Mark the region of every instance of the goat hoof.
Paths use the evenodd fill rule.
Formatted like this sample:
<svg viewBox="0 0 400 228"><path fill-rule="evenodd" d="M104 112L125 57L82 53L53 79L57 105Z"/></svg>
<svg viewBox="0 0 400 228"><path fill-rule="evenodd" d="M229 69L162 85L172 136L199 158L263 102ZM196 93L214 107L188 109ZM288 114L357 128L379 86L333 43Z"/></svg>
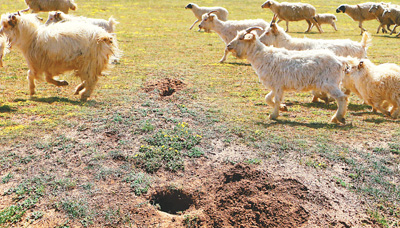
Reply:
<svg viewBox="0 0 400 228"><path fill-rule="evenodd" d="M334 123L339 124L340 123L345 124L345 118L341 117L339 117L339 118L335 116L335 117L332 118L331 122Z"/></svg>
<svg viewBox="0 0 400 228"><path fill-rule="evenodd" d="M66 86L70 84L66 81L64 80L63 80L60 81L60 86Z"/></svg>
<svg viewBox="0 0 400 228"><path fill-rule="evenodd" d="M279 115L271 115L273 114L269 115L269 119L272 120L276 120L278 116Z"/></svg>
<svg viewBox="0 0 400 228"><path fill-rule="evenodd" d="M283 104L281 105L279 110L282 111L288 111L288 109L286 105Z"/></svg>

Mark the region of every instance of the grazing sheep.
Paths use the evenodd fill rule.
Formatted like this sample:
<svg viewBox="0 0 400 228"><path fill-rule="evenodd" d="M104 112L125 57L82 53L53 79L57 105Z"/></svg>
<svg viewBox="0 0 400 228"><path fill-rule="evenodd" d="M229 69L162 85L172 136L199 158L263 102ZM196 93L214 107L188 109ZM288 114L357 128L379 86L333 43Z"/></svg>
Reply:
<svg viewBox="0 0 400 228"><path fill-rule="evenodd" d="M197 5L193 3L190 3L184 8L192 10L193 13L197 19L192 25L189 29L191 30L197 22L201 21L202 19L202 15L214 11L215 15L217 15L219 19L223 21L227 21L228 19L228 12L225 8L221 7L200 7ZM209 32L209 30L204 30L207 32Z"/></svg>
<svg viewBox="0 0 400 228"><path fill-rule="evenodd" d="M377 33L379 33L379 32L382 27L382 32L385 33L387 33L387 31L385 27L386 26L389 31L391 31L390 26L394 24L395 24L388 16L388 15L383 16L383 13L385 9L384 7L387 6L380 3L376 3L378 4L373 4L369 10L370 13L374 14L376 18L380 24L377 29Z"/></svg>
<svg viewBox="0 0 400 228"><path fill-rule="evenodd" d="M5 55L9 52L9 46L7 37L3 35L0 35L0 67L3 67L3 62L2 60Z"/></svg>
<svg viewBox="0 0 400 228"><path fill-rule="evenodd" d="M376 110L377 109L385 115L398 119L400 111L399 107L400 103L400 66L391 63L387 63L378 65L373 64L369 59L362 59L358 64L352 65L350 69L346 71L346 75L343 81L349 80L354 84L359 96L363 99ZM393 105L389 112L385 107L385 106Z"/></svg>
<svg viewBox="0 0 400 228"><path fill-rule="evenodd" d="M335 31L337 31L337 27L336 26L335 21L337 21L337 19L335 15L331 14L318 14L315 16L315 20L320 26L322 31L321 23L322 24L329 24L333 27ZM311 30L313 28L314 24L311 26Z"/></svg>
<svg viewBox="0 0 400 228"><path fill-rule="evenodd" d="M355 21L359 21L359 27L361 30L360 36L364 31L367 31L362 26L363 21L369 20L373 20L376 18L374 14L370 13L369 10L375 3L371 2L367 2L369 3L365 3L354 5L341 4L336 10L336 13L341 13L339 12L345 13L349 16Z"/></svg>
<svg viewBox="0 0 400 228"><path fill-rule="evenodd" d="M74 22L56 23L47 26L41 25L41 23L34 14L21 15L17 13L2 14L0 24L0 34L5 34L8 38L11 45L19 49L25 58L29 67L28 76L30 95L35 95L35 80L41 80L44 73L46 81L57 86L67 86L68 82L61 80L55 80L53 77L68 71L75 71L76 75L81 78L82 82L75 90L75 94L81 94L81 101L86 101L93 91L100 75L107 68L110 56L119 53L116 41L113 36L100 27L85 23Z"/></svg>
<svg viewBox="0 0 400 228"><path fill-rule="evenodd" d="M233 21L235 20L222 21L212 12L203 15L201 23L199 24L199 28L203 29L214 30L220 37L225 44L225 45L229 43L236 35L238 31L245 29L249 27L256 26L262 27L264 29L268 27L268 23L261 19ZM227 49L225 49L224 55L219 62L221 63L225 61L228 53L229 53ZM261 31L258 33L261 34Z"/></svg>
<svg viewBox="0 0 400 228"><path fill-rule="evenodd" d="M56 11L49 13L48 19L45 24L48 25L52 23L56 23L61 21L65 22L66 21L70 21L74 20L84 22L90 23L97 26L104 28L107 32L112 33L113 33L115 29L115 25L119 23L112 17L110 17L108 21L103 19L97 19L82 17L83 16L78 17L70 15L68 15L62 12Z"/></svg>
<svg viewBox="0 0 400 228"><path fill-rule="evenodd" d="M388 8L390 9L385 9L382 16L383 17L387 16L389 18L393 21L395 25L393 29L390 34L391 36L395 30L400 23L400 9L394 8ZM397 38L400 34L400 31L396 36Z"/></svg>
<svg viewBox="0 0 400 228"><path fill-rule="evenodd" d="M336 123L338 122L345 123L345 115L347 107L347 102L346 95L340 90L339 85L344 75L344 71L346 63L343 57L338 57L331 52L324 50L302 51L291 51L281 48L277 48L264 45L259 39L258 35L251 31L255 29L262 29L257 27L238 32L237 36L227 45L227 49L232 52L235 52L237 57L248 59L263 85L272 91L266 97L266 103L274 107L269 119L276 119L279 115L284 92L293 90L298 91L307 91L314 90L328 93L338 101L338 109L331 121Z"/></svg>
<svg viewBox="0 0 400 228"><path fill-rule="evenodd" d="M315 20L316 10L313 6L309 4L299 3L291 3L285 2L279 3L273 0L268 0L260 7L265 8L269 8L279 18L278 23L282 20L286 21L286 28L287 26L286 32L290 31L289 30L289 21L296 21L305 20L308 24L308 29L304 32L309 32L313 24L316 26L320 33L322 33L321 28Z"/></svg>
<svg viewBox="0 0 400 228"><path fill-rule="evenodd" d="M76 10L77 6L74 2L74 0L25 0L25 2L28 6L28 8L20 12L25 12L31 10L32 10L32 13L45 12L52 11L56 11L58 10L68 14L69 9L74 10Z"/></svg>

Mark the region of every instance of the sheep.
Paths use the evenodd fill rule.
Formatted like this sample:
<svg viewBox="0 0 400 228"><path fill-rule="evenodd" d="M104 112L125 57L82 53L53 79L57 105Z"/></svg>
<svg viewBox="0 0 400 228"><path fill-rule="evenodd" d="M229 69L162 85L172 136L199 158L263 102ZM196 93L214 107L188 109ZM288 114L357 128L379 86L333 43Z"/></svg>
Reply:
<svg viewBox="0 0 400 228"><path fill-rule="evenodd" d="M115 29L115 25L119 23L112 17L110 17L108 21L103 19L95 19L83 17L78 17L70 15L68 15L62 12L56 11L54 11L49 13L48 18L45 24L48 25L52 23L56 23L62 21L69 21L73 20L90 23L97 26L104 28L107 32L112 33L113 33Z"/></svg>
<svg viewBox="0 0 400 228"><path fill-rule="evenodd" d="M264 28L264 29L268 27L268 23L262 19L246 20L235 21L235 20L222 21L212 12L202 15L202 20L199 26L200 29L213 30L217 33L225 44L228 44L236 35L238 33L236 32L252 26L258 26ZM224 55L219 62L221 63L225 61L228 53L230 53L225 49ZM261 35L261 32L258 33Z"/></svg>
<svg viewBox="0 0 400 228"><path fill-rule="evenodd" d="M34 14L22 14L18 13L9 13L1 15L0 28L0 34L4 34L8 37L10 44L20 50L27 62L28 68L28 81L31 96L35 94L35 80L42 80L43 72L47 82L58 86L67 86L68 82L61 80L55 80L53 77L68 71L74 71L77 76L81 78L82 83L76 87L75 94L81 94L81 101L86 101L92 93L100 75L108 66L108 62L111 55L118 55L119 51L116 39L110 34L100 27L89 24L76 22L72 21L63 23L57 23L47 26L41 25L41 23Z"/></svg>
<svg viewBox="0 0 400 228"><path fill-rule="evenodd" d="M376 3L370 2L366 2L368 3L364 3L355 5L342 4L336 9L336 13L341 13L339 12L345 13L349 16L355 21L359 21L359 27L361 30L360 36L365 31L367 30L362 27L362 25L363 21L372 20L376 19L375 15L369 12L369 9Z"/></svg>
<svg viewBox="0 0 400 228"><path fill-rule="evenodd" d="M367 50L371 43L371 37L369 33L365 32L363 35L361 42L356 42L349 39L342 39L330 40L320 39L298 38L293 38L287 33L275 22L276 17L275 15L269 27L260 37L261 42L268 46L272 45L279 48L285 48L289 50L307 50L324 49L333 51L336 55L341 56L350 56L361 59L367 57Z"/></svg>
<svg viewBox="0 0 400 228"><path fill-rule="evenodd" d="M400 100L400 66L392 63L388 63L377 65L373 64L369 59L363 59L357 63L359 64L352 65L347 71L343 81L350 81L354 84L359 96L365 100L367 104L371 105L373 109L378 110L387 116L390 116L395 119L399 117L400 109L399 110ZM390 105L392 106L390 111L384 107Z"/></svg>
<svg viewBox="0 0 400 228"><path fill-rule="evenodd" d="M3 67L3 62L2 60L5 55L9 52L9 46L7 37L3 35L0 35L0 67Z"/></svg>
<svg viewBox="0 0 400 228"><path fill-rule="evenodd" d="M337 31L337 27L336 26L335 21L338 21L337 20L336 16L332 14L327 14L328 13L324 14L318 14L315 16L315 20L320 26L322 31L321 23L322 24L329 24L333 27L335 31ZM313 28L314 24L311 26L311 30Z"/></svg>
<svg viewBox="0 0 400 228"><path fill-rule="evenodd" d="M299 51L304 50L316 50L320 49L329 50L335 54L339 56L349 56L360 59L367 57L367 50L371 43L371 37L369 33L365 32L362 38L361 42L357 42L347 39L328 40L320 39L297 38L293 38L287 33L281 27L275 23L276 16L275 15L269 27L261 36L259 40L267 46L272 45L279 48L285 48L289 50L295 50ZM317 102L318 98L324 100L327 104L330 101L326 95L321 95L313 91L314 96L312 102Z"/></svg>
<svg viewBox="0 0 400 228"><path fill-rule="evenodd" d="M376 4L373 4L369 10L370 13L374 14L376 18L380 24L377 29L377 35L382 27L382 33L387 33L385 26L385 24L387 28L390 32L390 25L396 24L388 17L388 15L383 16L383 13L385 9L384 6L387 6L380 3Z"/></svg>
<svg viewBox="0 0 400 228"><path fill-rule="evenodd" d="M321 34L322 32L321 28L315 20L316 10L312 5L303 3L289 3L285 2L279 3L273 0L269 0L264 2L261 8L269 8L274 14L278 16L279 19L278 24L282 20L286 21L286 32L289 32L289 21L296 21L305 20L308 24L308 29L304 32L309 32L311 29L311 27L314 23Z"/></svg>
<svg viewBox="0 0 400 228"><path fill-rule="evenodd" d="M32 13L45 12L52 11L56 11L58 10L68 14L69 9L73 10L77 10L77 6L74 2L74 0L25 0L25 2L28 6L28 8L26 9L21 11L21 12L25 12L31 10L32 10Z"/></svg>
<svg viewBox="0 0 400 228"><path fill-rule="evenodd" d="M400 23L400 9L394 8L388 8L390 9L385 9L382 16L383 17L387 16L389 18L393 21L395 25L390 34L391 36L395 30ZM397 38L400 34L400 31L396 36Z"/></svg>
<svg viewBox="0 0 400 228"><path fill-rule="evenodd" d="M190 30L193 28L196 23L201 21L202 19L202 15L206 13L208 13L212 11L216 11L214 13L217 15L219 19L223 21L227 21L228 19L228 12L225 8L221 7L200 7L197 5L193 3L190 3L184 8L192 10L193 13L197 19L192 25L189 29ZM210 31L206 30L204 31L208 32Z"/></svg>
<svg viewBox="0 0 400 228"><path fill-rule="evenodd" d="M254 27L239 32L235 38L226 46L228 50L236 53L237 58L247 58L256 72L262 84L272 91L265 96L266 103L274 107L269 119L276 119L279 115L284 92L293 90L302 91L314 90L329 93L338 103L338 109L331 121L335 123L345 123L345 116L347 108L347 96L340 90L339 85L344 75L345 67L347 63L343 57L338 57L331 52L324 50L304 51L291 51L286 49L263 45L257 34L251 30L262 28Z"/></svg>

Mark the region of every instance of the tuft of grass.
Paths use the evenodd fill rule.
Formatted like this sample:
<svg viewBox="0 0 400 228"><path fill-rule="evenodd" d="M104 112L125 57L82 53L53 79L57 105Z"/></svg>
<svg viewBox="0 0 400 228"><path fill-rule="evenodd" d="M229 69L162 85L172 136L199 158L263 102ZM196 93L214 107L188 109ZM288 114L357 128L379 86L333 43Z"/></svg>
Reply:
<svg viewBox="0 0 400 228"><path fill-rule="evenodd" d="M59 208L63 210L67 213L70 218L74 219L78 219L83 226L86 227L92 224L93 224L93 217L90 212L92 212L91 211L86 200L84 199L63 199L62 201L58 203L57 208Z"/></svg>
<svg viewBox="0 0 400 228"><path fill-rule="evenodd" d="M171 130L159 130L149 137L144 140L149 144L147 145L142 145L139 150L139 152L136 156L137 163L147 171L145 172L153 173L163 167L167 170L174 172L180 170L184 170L184 155L181 150L189 150L191 155L200 155L200 151L193 148L200 143L202 136L193 132L190 128L187 123L183 122L178 124Z"/></svg>
<svg viewBox="0 0 400 228"><path fill-rule="evenodd" d="M11 173L9 173L2 178L2 182L3 184L7 183L13 178L13 174Z"/></svg>
<svg viewBox="0 0 400 228"><path fill-rule="evenodd" d="M146 194L151 186L151 178L148 174L140 172L132 172L127 175L127 177L123 179L128 183L130 183L131 188L134 190L135 194L139 196L139 195Z"/></svg>

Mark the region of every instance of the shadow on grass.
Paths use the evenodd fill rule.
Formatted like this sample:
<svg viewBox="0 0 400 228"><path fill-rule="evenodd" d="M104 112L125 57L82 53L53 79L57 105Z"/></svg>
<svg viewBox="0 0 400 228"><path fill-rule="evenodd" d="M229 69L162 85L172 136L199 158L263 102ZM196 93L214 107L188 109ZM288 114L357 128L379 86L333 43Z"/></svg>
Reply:
<svg viewBox="0 0 400 228"><path fill-rule="evenodd" d="M296 104L299 105L303 107L312 108L316 108L332 110L337 110L337 106L336 103L326 104L321 102L301 103L300 102Z"/></svg>
<svg viewBox="0 0 400 228"><path fill-rule="evenodd" d="M1 105L0 108L0 113L13 112L17 111L15 108L11 107L8 105Z"/></svg>
<svg viewBox="0 0 400 228"><path fill-rule="evenodd" d="M252 65L248 63L234 62L226 62L225 64L235 65L244 66L250 66Z"/></svg>
<svg viewBox="0 0 400 228"><path fill-rule="evenodd" d="M275 120L268 123L261 122L257 122L254 124L258 125L263 126L267 128L272 126L281 125L297 126L301 126L316 129L322 129L320 128L329 129L348 130L352 129L354 128L352 124L346 124L342 125L326 122L317 122L305 123L297 122L289 120L283 120L277 119L279 120Z"/></svg>
<svg viewBox="0 0 400 228"><path fill-rule="evenodd" d="M348 103L348 110L353 111L357 111L370 110L371 108L371 106L364 104L358 104Z"/></svg>
<svg viewBox="0 0 400 228"><path fill-rule="evenodd" d="M380 119L372 118L367 118L363 121L377 124L384 123L400 123L400 121L398 120L392 119L389 117L386 117L382 118L378 118Z"/></svg>
<svg viewBox="0 0 400 228"><path fill-rule="evenodd" d="M96 107L96 106L100 106L103 105L99 102L92 100L86 101L88 102L84 102L77 100L72 100L68 98L60 97L44 97L40 98L36 97L31 97L30 100L33 101L42 103L46 103L50 104L55 103L69 103L69 104L82 106L84 105ZM26 99L15 99L14 102L25 102L28 100Z"/></svg>

